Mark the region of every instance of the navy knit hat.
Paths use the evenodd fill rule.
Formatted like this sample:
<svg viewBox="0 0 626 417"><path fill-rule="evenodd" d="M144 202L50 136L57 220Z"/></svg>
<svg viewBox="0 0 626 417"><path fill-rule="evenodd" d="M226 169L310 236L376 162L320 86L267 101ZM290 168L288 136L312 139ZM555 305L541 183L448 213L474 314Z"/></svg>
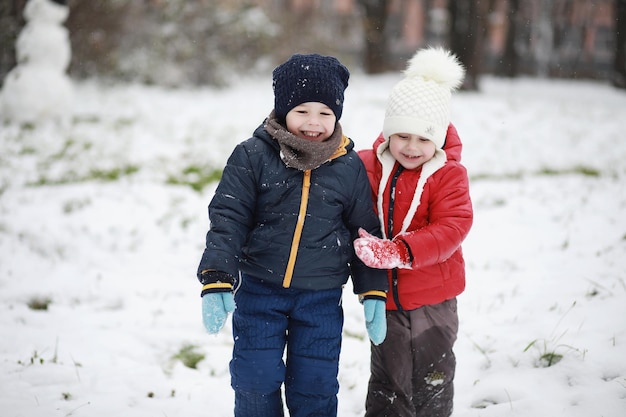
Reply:
<svg viewBox="0 0 626 417"><path fill-rule="evenodd" d="M338 121L341 117L343 108L344 92L348 85L349 73L348 69L333 57L314 54L305 55L295 54L288 60L273 70L273 85L275 100L274 109L277 119L283 121L290 110L299 105L306 102L319 102L328 106L334 113Z"/></svg>

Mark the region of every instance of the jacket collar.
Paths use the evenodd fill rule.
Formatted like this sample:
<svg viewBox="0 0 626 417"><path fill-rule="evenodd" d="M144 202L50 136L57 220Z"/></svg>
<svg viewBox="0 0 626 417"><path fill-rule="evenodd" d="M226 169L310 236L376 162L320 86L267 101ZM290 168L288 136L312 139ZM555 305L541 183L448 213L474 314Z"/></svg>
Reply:
<svg viewBox="0 0 626 417"><path fill-rule="evenodd" d="M403 220L401 229L399 235L407 231L420 203L422 194L427 181L434 173L445 165L447 158L444 149L437 149L433 158L425 163L421 167L421 172L413 196L410 207ZM384 192L390 177L397 163L389 150L389 140L384 140L376 149L376 155L382 166L382 174L378 188L377 199L377 206L379 217L381 224L385 224L383 210L383 206ZM385 236L386 233L383 227L383 238L391 238L396 236Z"/></svg>

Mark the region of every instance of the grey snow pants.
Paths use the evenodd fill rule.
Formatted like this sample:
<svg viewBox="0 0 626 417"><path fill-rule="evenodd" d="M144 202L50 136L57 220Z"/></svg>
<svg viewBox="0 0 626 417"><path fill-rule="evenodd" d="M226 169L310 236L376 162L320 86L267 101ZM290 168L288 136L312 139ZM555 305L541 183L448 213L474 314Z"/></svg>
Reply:
<svg viewBox="0 0 626 417"><path fill-rule="evenodd" d="M426 306L410 311L387 311L387 336L383 343L377 346L371 345L371 373L366 401L366 417L448 417L452 414L454 390L453 385L456 364L456 360L452 349L457 337L458 330L457 299L451 299L439 304Z"/></svg>

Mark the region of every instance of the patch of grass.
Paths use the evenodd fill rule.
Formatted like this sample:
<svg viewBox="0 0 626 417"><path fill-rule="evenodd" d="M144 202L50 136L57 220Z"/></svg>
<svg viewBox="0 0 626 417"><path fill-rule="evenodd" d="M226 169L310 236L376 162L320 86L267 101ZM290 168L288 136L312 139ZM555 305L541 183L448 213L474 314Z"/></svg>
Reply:
<svg viewBox="0 0 626 417"><path fill-rule="evenodd" d="M213 168L206 166L191 165L183 169L183 170L179 176L170 175L166 182L173 185L185 185L189 186L195 191L200 192L209 184L220 180L222 175L222 170Z"/></svg>
<svg viewBox="0 0 626 417"><path fill-rule="evenodd" d="M519 180L523 177L523 173L518 173L496 174L488 174L479 174L471 175L470 178L471 181L490 180Z"/></svg>
<svg viewBox="0 0 626 417"><path fill-rule="evenodd" d="M16 362L20 365L27 366L32 365L39 364L43 365L45 361L43 357L40 356L40 353L35 350L31 355L28 361L19 360Z"/></svg>
<svg viewBox="0 0 626 417"><path fill-rule="evenodd" d="M149 398L155 398L156 394L152 391L150 391L145 395ZM172 389L170 392L170 397L173 398L174 398L176 394L175 389Z"/></svg>
<svg viewBox="0 0 626 417"><path fill-rule="evenodd" d="M86 174L82 176L72 171L65 173L65 175L56 179L52 179L45 177L40 177L37 181L26 184L29 186L63 185L66 184L92 181L109 182L114 182L124 177L132 175L139 171L139 167L135 165L124 165L126 166L112 168L107 170L97 169L92 169Z"/></svg>
<svg viewBox="0 0 626 417"><path fill-rule="evenodd" d="M358 340L363 341L365 340L365 334L361 332L354 332L349 330L344 327L343 331L344 335L344 336L353 338Z"/></svg>
<svg viewBox="0 0 626 417"><path fill-rule="evenodd" d="M23 131L34 131L36 128L36 124L32 122L23 122L20 126Z"/></svg>
<svg viewBox="0 0 626 417"><path fill-rule="evenodd" d="M175 360L179 360L187 367L193 369L197 369L197 364L205 359L205 355L197 351L198 347L194 345L190 344L186 344L181 347L178 353L177 353L171 357Z"/></svg>
<svg viewBox="0 0 626 417"><path fill-rule="evenodd" d="M95 124L100 122L101 120L99 116L95 115L81 115L79 116L75 116L72 118L72 122L74 125L83 124Z"/></svg>
<svg viewBox="0 0 626 417"><path fill-rule="evenodd" d="M535 339L526 346L523 352L527 352L533 346L539 351L539 355L534 365L539 368L545 368L553 366L560 362L564 357L564 353L556 352L559 350L569 352L573 351L578 352L580 351L574 347L564 344L559 344L555 345L544 339ZM583 356L584 358L584 351Z"/></svg>
<svg viewBox="0 0 626 417"><path fill-rule="evenodd" d="M36 154L37 149L31 146L25 146L17 153L20 155L32 155Z"/></svg>
<svg viewBox="0 0 626 417"><path fill-rule="evenodd" d="M63 208L63 212L66 214L70 214L79 210L82 209L92 203L90 199L83 199L81 200L77 199L73 199L65 202L64 201Z"/></svg>
<svg viewBox="0 0 626 417"><path fill-rule="evenodd" d="M545 339L536 339L529 343L523 351L527 352L531 347L535 347L538 351L539 355L535 362L535 366L544 368L553 366L560 362L564 357L564 352L578 352L584 358L587 350L581 350L566 344L558 343L567 332L567 330L558 336L553 337L549 340ZM564 318L576 305L576 301L575 300L565 312L557 323L553 332L554 333L559 324ZM552 309L556 309L555 305Z"/></svg>
<svg viewBox="0 0 626 417"><path fill-rule="evenodd" d="M541 367L549 367L556 364L562 360L563 359L563 355L555 352L546 352L546 353L540 356L538 363Z"/></svg>
<svg viewBox="0 0 626 417"><path fill-rule="evenodd" d="M122 177L131 175L139 171L139 167L135 165L128 165L120 168L115 168L108 170L101 170L95 169L90 171L89 179L101 180L106 182L117 181Z"/></svg>
<svg viewBox="0 0 626 417"><path fill-rule="evenodd" d="M49 306L52 302L51 298L43 296L42 297L38 296L35 296L28 301L27 304L28 307L33 310L38 310L43 311L48 310Z"/></svg>
<svg viewBox="0 0 626 417"><path fill-rule="evenodd" d="M537 171L528 173L527 174L520 172L500 174L479 174L470 176L470 181L491 180L519 180L526 176L551 176L574 175L579 175L591 177L601 177L601 172L595 168L584 166L576 166L576 167L565 169L561 169L543 168Z"/></svg>
<svg viewBox="0 0 626 417"><path fill-rule="evenodd" d="M130 118L118 118L120 119L116 119L114 123L114 127L119 130L121 128L123 128L131 126L135 123L135 120Z"/></svg>
<svg viewBox="0 0 626 417"><path fill-rule="evenodd" d="M599 177L601 173L596 169L589 167L582 166L578 166L570 169L560 170L555 170L548 168L541 169L536 175L551 176L577 174L585 176L595 177Z"/></svg>

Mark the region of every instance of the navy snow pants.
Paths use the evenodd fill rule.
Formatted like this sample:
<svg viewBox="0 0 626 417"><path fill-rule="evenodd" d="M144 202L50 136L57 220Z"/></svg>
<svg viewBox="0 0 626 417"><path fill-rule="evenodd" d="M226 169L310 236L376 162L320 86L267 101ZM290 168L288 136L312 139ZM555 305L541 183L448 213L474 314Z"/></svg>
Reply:
<svg viewBox="0 0 626 417"><path fill-rule="evenodd" d="M233 355L230 365L231 385L235 392L235 417L280 417L284 416L280 385L284 384L286 404L291 417L332 417L337 415L337 395L339 387L337 379L343 320L343 310L341 304L342 288L316 291L283 288L244 274L241 286L235 294L236 308L232 317L234 342Z"/></svg>
<svg viewBox="0 0 626 417"><path fill-rule="evenodd" d="M372 345L371 358L371 372L366 403L366 417L448 417L452 414L454 389L453 385L456 363L453 346L457 338L458 326L457 303L455 298L439 304L426 306L410 311L387 311L388 332L385 341L377 346Z"/></svg>

